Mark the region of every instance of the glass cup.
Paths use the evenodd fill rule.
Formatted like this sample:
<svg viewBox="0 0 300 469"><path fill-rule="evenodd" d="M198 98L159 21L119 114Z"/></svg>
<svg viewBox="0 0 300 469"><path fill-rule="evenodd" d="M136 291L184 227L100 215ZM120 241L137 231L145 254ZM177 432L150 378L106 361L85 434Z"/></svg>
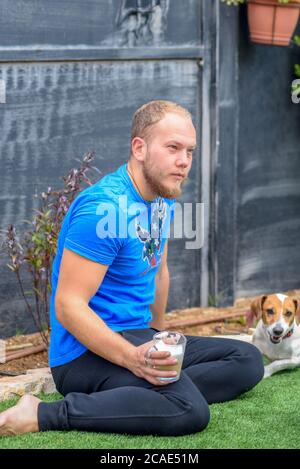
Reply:
<svg viewBox="0 0 300 469"><path fill-rule="evenodd" d="M171 356L177 359L177 363L170 365L165 365L155 366L155 369L162 371L176 371L178 376L170 377L158 377L159 381L169 382L173 382L177 381L180 377L181 369L185 351L186 343L186 337L182 334L178 332L162 331L157 333L153 335L154 345L152 350L161 351L166 351L170 352Z"/></svg>

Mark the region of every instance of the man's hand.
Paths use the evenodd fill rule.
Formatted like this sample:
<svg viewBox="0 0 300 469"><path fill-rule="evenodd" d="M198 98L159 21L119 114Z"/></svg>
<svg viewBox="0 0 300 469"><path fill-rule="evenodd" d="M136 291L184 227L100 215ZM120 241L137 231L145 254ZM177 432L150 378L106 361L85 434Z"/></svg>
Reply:
<svg viewBox="0 0 300 469"><path fill-rule="evenodd" d="M169 351L156 351L152 349L154 342L150 341L135 348L134 352L129 361L127 367L132 373L139 377L143 378L152 384L159 386L169 384L169 382L163 382L156 378L173 378L177 375L177 371L163 371L155 369L155 367L165 365L173 365L177 363L177 359L172 357Z"/></svg>

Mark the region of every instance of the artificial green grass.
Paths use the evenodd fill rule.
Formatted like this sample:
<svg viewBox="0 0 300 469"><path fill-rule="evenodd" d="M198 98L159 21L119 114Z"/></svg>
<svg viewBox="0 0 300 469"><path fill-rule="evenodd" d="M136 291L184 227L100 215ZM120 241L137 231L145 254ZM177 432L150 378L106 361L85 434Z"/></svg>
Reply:
<svg viewBox="0 0 300 469"><path fill-rule="evenodd" d="M296 370L283 371L259 383L255 388L236 399L227 403L210 405L211 419L207 428L200 433L179 437L136 436L102 433L80 432L75 431L67 432L48 432L29 434L16 437L0 437L0 449L6 449L10 448L17 449L25 448L32 449L50 448L119 449L158 449L251 448L300 448L300 412L299 399L300 369ZM53 401L62 398L59 394L38 396L45 401ZM17 400L0 403L0 411L5 410L18 401Z"/></svg>

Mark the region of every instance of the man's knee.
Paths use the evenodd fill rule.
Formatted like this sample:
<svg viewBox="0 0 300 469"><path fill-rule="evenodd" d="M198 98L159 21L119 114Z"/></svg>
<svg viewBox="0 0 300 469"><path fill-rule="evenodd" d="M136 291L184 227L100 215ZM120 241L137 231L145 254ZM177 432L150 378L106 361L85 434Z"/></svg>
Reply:
<svg viewBox="0 0 300 469"><path fill-rule="evenodd" d="M203 431L207 426L209 422L210 418L210 412L208 404L205 401L205 404L201 403L202 404L196 403L192 406L191 414L188 418L188 425L189 433L195 433Z"/></svg>
<svg viewBox="0 0 300 469"><path fill-rule="evenodd" d="M263 378L264 372L264 368L262 355L258 348L251 344L243 342L237 341L239 345L238 344L238 349L239 361L241 369L240 371L244 370L243 374L246 387L249 389L254 386Z"/></svg>
<svg viewBox="0 0 300 469"><path fill-rule="evenodd" d="M174 418L170 418L166 424L161 428L164 428L163 433L166 436L179 436L196 433L203 431L207 426L209 422L210 418L210 413L209 408L207 403L203 400L202 402L194 402L190 404L188 410Z"/></svg>

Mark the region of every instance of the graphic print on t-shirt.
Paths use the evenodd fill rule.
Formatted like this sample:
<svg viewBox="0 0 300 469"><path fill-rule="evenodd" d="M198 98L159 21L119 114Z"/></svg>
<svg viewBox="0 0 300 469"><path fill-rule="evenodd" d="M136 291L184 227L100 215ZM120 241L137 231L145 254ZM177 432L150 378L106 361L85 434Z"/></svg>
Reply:
<svg viewBox="0 0 300 469"><path fill-rule="evenodd" d="M139 220L136 218L136 233L138 238L144 245L142 252L142 260L148 262L149 266L141 275L144 275L150 270L160 264L162 254L161 249L162 243L163 227L166 217L166 213L167 205L161 197L157 203L153 204L151 212L151 217L150 232L142 227Z"/></svg>

